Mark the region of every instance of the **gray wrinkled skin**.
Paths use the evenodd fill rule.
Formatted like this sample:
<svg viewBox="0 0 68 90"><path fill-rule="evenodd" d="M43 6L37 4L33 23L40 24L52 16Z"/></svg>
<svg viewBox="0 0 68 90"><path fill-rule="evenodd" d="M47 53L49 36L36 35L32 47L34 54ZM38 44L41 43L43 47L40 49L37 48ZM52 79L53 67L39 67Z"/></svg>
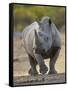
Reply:
<svg viewBox="0 0 68 90"><path fill-rule="evenodd" d="M43 74L47 72L48 70L48 69L44 62L44 59L49 58L50 58L49 67L50 67L49 72L49 74L54 74L58 72L55 70L55 64L60 52L61 45L60 34L54 23L53 23L49 17L43 17L39 23L35 21L36 22L34 22L30 25L25 28L23 32L23 35L24 47L29 57L31 67L29 71L29 74L34 75L38 74L37 70L36 69L36 65L39 64L40 70L39 69L40 73L41 73Z"/></svg>

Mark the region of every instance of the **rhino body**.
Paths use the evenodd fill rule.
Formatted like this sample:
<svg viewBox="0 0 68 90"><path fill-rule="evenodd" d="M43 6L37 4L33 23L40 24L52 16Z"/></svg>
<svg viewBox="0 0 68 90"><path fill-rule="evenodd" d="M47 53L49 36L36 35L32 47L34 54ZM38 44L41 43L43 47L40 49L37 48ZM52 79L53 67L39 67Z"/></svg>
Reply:
<svg viewBox="0 0 68 90"><path fill-rule="evenodd" d="M60 50L61 46L60 34L54 23L53 23L49 17L45 17L39 22L41 23L36 22L36 21L34 22L30 25L26 27L23 31L23 35L22 35L23 37L24 47L29 57L29 59L31 67L29 71L29 74L34 75L38 74L37 70L36 69L36 65L39 64L40 70L38 71L41 71L39 72L43 74L47 72L48 70L47 66L44 64L44 59L49 58L50 58L49 68L50 66L49 74L53 74L58 72L55 70L55 65L57 58L59 55Z"/></svg>

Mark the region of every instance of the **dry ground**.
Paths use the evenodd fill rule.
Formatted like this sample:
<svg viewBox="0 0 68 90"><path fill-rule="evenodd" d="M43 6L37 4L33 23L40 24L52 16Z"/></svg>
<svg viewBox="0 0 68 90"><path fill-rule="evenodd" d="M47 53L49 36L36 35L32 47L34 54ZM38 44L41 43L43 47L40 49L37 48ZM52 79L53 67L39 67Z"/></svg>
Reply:
<svg viewBox="0 0 68 90"><path fill-rule="evenodd" d="M13 63L14 67L13 65L14 69L14 76L21 76L28 75L28 71L30 67L29 60L26 52L24 48L22 47L21 46L21 40L18 38L17 37L14 41L14 58L13 56L14 60L14 65ZM61 73L65 72L65 36L62 32L61 37L62 44L60 54L57 60L56 65L56 71L57 69L58 73ZM49 60L45 60L46 65L49 67ZM37 70L39 68L37 65Z"/></svg>
<svg viewBox="0 0 68 90"><path fill-rule="evenodd" d="M14 53L13 56L14 54L13 59L14 59L13 64L13 74L14 78L19 77L25 76L28 77L29 76L28 71L30 68L29 60L25 50L21 45L22 42L20 38L18 37L14 39L14 46L12 47L14 47L13 51L14 49ZM65 34L63 33L61 33L61 46L62 44L60 54L57 60L56 65L55 67L58 73L65 73ZM45 62L49 69L49 60L45 60ZM37 66L37 70L39 71L39 66ZM24 79L19 79L22 80ZM14 80L16 80L15 78ZM64 77L64 76L63 75L63 77Z"/></svg>

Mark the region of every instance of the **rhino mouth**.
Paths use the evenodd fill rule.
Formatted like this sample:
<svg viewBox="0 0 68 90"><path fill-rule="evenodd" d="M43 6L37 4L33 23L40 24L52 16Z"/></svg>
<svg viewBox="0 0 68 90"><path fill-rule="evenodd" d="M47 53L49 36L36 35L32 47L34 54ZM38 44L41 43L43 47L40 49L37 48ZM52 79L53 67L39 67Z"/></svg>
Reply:
<svg viewBox="0 0 68 90"><path fill-rule="evenodd" d="M46 53L44 49L41 49L37 48L36 50L35 48L35 53L41 54L45 54Z"/></svg>
<svg viewBox="0 0 68 90"><path fill-rule="evenodd" d="M36 48L35 53L40 54L43 58L47 58L48 57L48 53L47 55L48 52L45 52L44 48L43 50L39 49L37 49Z"/></svg>

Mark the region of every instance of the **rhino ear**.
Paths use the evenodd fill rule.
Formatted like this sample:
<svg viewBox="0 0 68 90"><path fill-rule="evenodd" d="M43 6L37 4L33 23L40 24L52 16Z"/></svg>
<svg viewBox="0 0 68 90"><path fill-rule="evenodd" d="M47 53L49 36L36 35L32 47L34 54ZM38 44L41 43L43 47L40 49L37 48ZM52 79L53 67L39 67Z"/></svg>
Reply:
<svg viewBox="0 0 68 90"><path fill-rule="evenodd" d="M34 30L35 32L35 44L38 45L39 45L39 38L38 34L36 30Z"/></svg>
<svg viewBox="0 0 68 90"><path fill-rule="evenodd" d="M49 20L49 26L50 24L50 27L52 22L50 18Z"/></svg>

